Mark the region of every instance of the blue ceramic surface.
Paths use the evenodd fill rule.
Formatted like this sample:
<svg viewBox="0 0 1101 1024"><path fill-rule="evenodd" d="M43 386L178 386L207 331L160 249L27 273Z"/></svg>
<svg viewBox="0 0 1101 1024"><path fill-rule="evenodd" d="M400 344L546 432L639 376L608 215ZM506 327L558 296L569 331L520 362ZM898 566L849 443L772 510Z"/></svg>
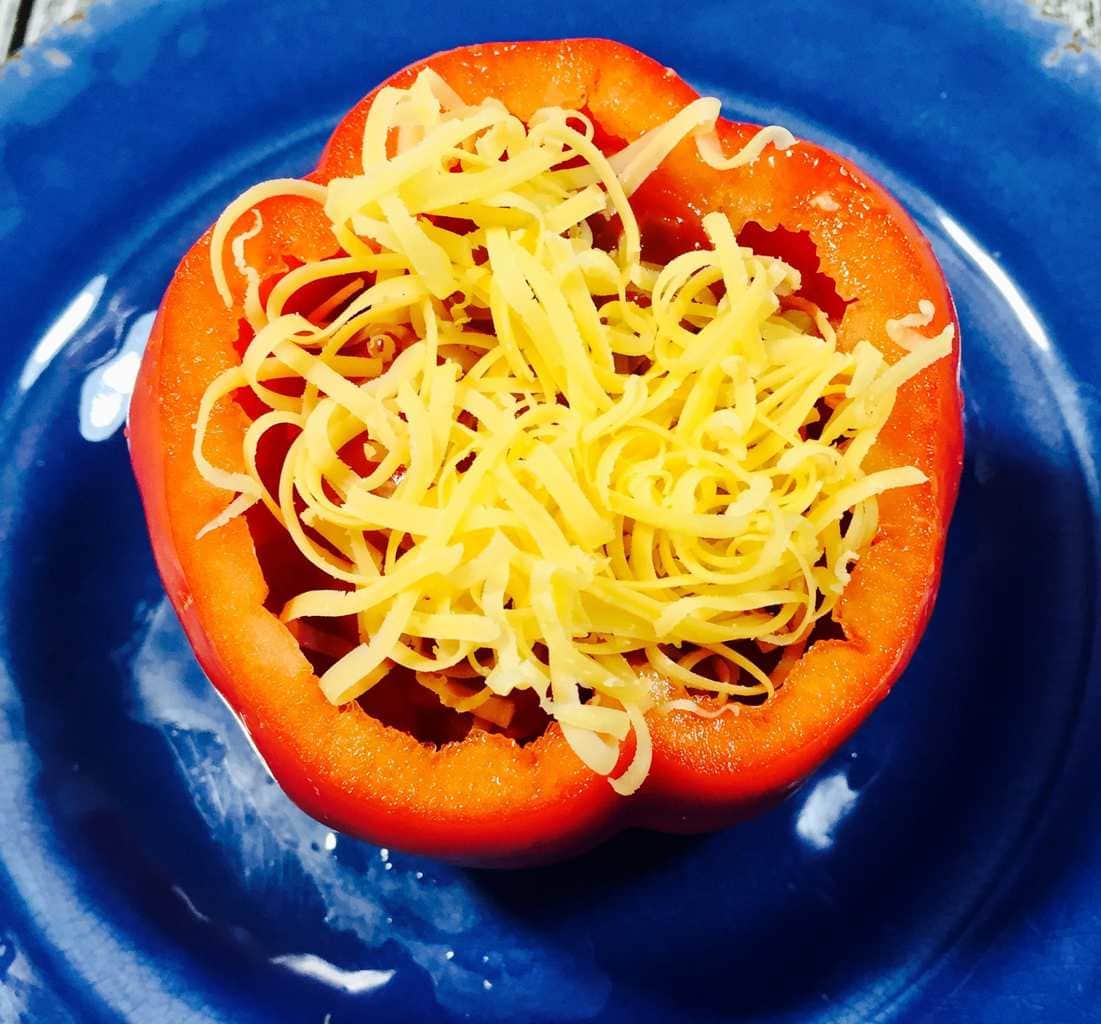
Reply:
<svg viewBox="0 0 1101 1024"><path fill-rule="evenodd" d="M690 5L674 16L649 3L518 5L276 2L101 5L0 70L0 447L0 1020L185 1022L520 1021L794 1021L1081 1022L1101 1020L1101 687L1096 656L1101 264L1101 67L1096 54L1058 53L1065 30L1017 0ZM152 312L177 259L228 199L257 178L307 170L339 113L392 70L430 51L475 40L608 34L647 50L745 118L774 121L853 156L897 192L933 239L958 303L963 327L968 456L940 600L926 640L894 693L859 734L782 807L736 830L692 840L631 833L564 867L495 875L455 869L336 836L297 811L275 787L194 662L155 575L120 427Z"/></svg>

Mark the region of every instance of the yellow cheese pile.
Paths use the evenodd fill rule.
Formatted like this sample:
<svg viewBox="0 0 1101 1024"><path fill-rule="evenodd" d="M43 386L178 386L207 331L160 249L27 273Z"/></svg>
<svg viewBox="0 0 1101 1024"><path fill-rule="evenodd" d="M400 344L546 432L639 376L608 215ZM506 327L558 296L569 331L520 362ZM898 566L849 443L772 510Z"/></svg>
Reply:
<svg viewBox="0 0 1101 1024"><path fill-rule="evenodd" d="M212 269L226 305L234 301L222 265L226 243L248 283L243 307L255 333L241 364L212 382L200 410L194 456L206 480L237 495L210 530L262 500L335 586L294 596L282 613L287 623L355 615L361 641L320 676L323 691L334 704L354 700L398 664L413 670L450 705L440 674L461 665L481 676L479 688L459 709L501 708L501 699L530 688L585 765L609 778L632 731L635 756L611 785L622 794L636 790L649 770L651 748L644 714L671 694L653 685L661 677L680 695L669 706L695 708L688 691L729 698L772 693L770 678L730 644L747 640L800 650L816 620L828 614L876 529L876 494L925 480L913 467L865 473L861 463L890 413L898 386L952 349L952 328L931 339L916 334L922 314L898 322L898 330L923 340L893 366L867 341L840 352L826 317L780 307L801 283L795 268L740 246L725 215L713 211L702 222L711 248L684 253L662 267L644 262L630 195L681 140L694 135L701 159L723 169L749 163L767 146L793 144L783 128L765 128L734 158L723 159L714 130L718 101L703 98L609 159L593 144L593 125L581 111L542 109L526 125L493 99L469 107L434 73L424 70L409 89L383 88L370 109L362 141L363 173L321 185L291 179L260 184L231 205L215 227ZM261 303L259 277L245 259L247 239L261 229L259 213L230 242L230 232L261 199L290 192L321 202L346 256L306 264L287 273ZM244 473L218 469L203 456L203 438L214 406L247 387L269 408L246 432ZM264 432L283 423L297 428L275 493L266 492L255 454ZM302 286L339 275L347 284L309 317L285 309ZM617 214L623 229L615 252L594 246L592 225ZM371 468L359 474L339 455L351 443L363 448ZM719 681L693 669L715 655L727 666Z"/></svg>

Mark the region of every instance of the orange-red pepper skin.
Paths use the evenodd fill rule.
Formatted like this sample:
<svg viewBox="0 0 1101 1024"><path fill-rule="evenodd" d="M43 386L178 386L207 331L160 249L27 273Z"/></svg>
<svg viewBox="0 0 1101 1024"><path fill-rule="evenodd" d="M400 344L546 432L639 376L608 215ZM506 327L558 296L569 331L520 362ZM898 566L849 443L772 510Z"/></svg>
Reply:
<svg viewBox="0 0 1101 1024"><path fill-rule="evenodd" d="M874 545L857 564L836 613L847 638L817 642L796 666L773 701L707 721L682 712L649 714L655 754L651 772L639 793L624 799L577 761L556 726L524 748L499 735L480 733L437 749L372 719L357 705L337 709L324 700L310 665L285 627L263 606L267 591L247 525L241 518L197 540L197 532L226 504L226 494L203 482L190 456L200 395L218 372L234 363L240 307L226 309L212 283L208 231L184 257L164 296L132 401L129 440L156 558L169 596L207 675L240 717L278 782L304 810L333 827L381 844L470 864L506 866L546 862L578 852L627 826L691 833L729 825L785 795L846 740L888 691L910 658L932 610L961 469L963 441L957 355L936 364L902 388L889 424L867 459L871 468L917 464L930 483L889 493L880 499L880 527ZM849 301L837 333L843 347L866 337L893 359L902 354L886 336L885 322L911 311L926 297L937 309L932 331L956 321L950 294L927 242L898 203L849 161L809 143L763 157L749 167L720 174L701 164L691 144L681 145L635 197L644 233L696 228L702 212L721 208L738 229L748 223L808 234L841 297ZM675 74L628 47L604 39L479 45L439 54L399 72L386 84L407 85L422 66L433 66L469 103L494 95L523 119L547 104L587 109L605 139L629 141L674 113L697 95ZM260 205L265 227L247 248L249 262L268 275L283 270L285 258L320 259L338 248L315 204L279 197ZM373 92L339 123L311 177L321 182L357 171L360 135ZM227 402L212 420L207 453L221 466L240 467L245 414ZM722 122L719 135L729 153L752 135L756 126ZM244 283L227 258L226 272L237 297Z"/></svg>

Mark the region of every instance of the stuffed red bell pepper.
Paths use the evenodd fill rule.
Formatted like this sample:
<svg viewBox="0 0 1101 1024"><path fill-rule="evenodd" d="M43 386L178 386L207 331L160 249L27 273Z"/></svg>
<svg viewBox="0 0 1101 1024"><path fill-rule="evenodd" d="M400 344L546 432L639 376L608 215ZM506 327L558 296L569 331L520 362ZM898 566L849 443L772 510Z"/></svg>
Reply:
<svg viewBox="0 0 1101 1024"><path fill-rule="evenodd" d="M468 47L437 55L399 72L341 120L311 176L263 183L241 196L184 257L163 299L131 406L130 445L158 566L199 660L292 800L333 827L386 845L479 865L533 864L576 852L627 826L686 832L722 827L783 796L843 742L886 694L911 655L932 609L962 461L957 327L950 294L928 244L896 201L848 160L778 129L729 122L670 70L614 41L572 40Z"/></svg>

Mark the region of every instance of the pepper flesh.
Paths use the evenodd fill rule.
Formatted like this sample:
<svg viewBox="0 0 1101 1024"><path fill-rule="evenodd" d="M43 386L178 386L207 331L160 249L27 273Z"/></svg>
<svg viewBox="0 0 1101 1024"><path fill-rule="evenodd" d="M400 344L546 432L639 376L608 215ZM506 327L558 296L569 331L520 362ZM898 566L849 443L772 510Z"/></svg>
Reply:
<svg viewBox="0 0 1101 1024"><path fill-rule="evenodd" d="M796 664L775 698L764 705L708 720L680 711L648 714L654 747L653 767L640 792L624 799L577 760L555 724L527 746L485 731L436 748L373 719L355 703L337 709L325 699L307 659L286 627L264 605L268 589L244 518L197 539L198 531L225 506L226 494L202 481L191 457L196 409L214 375L235 363L244 281L226 252L225 269L238 304L226 309L212 281L208 231L184 257L162 301L132 402L129 437L156 558L170 598L206 673L242 720L277 781L305 811L338 829L380 843L465 863L502 866L547 862L579 851L628 826L692 833L728 825L785 795L849 736L888 691L912 654L932 609L963 457L957 350L902 387L892 415L866 460L867 470L915 464L930 483L881 495L879 533L858 564L834 614L846 639L816 641ZM956 320L949 292L927 242L896 201L847 160L807 142L763 157L747 168L718 173L701 162L690 140L679 147L632 198L646 238L691 237L705 211L724 210L735 227L805 233L846 306L837 331L842 348L866 337L893 360L903 353L886 335L886 324L929 298L937 311L931 333ZM523 120L545 105L586 110L598 127L598 141L619 146L669 118L698 95L671 71L624 45L601 39L471 46L436 55L396 73L385 85L409 86L419 70L430 65L470 104L494 95ZM285 260L317 260L338 249L319 207L307 200L281 196L260 203L264 229L246 245L248 261L265 277L286 270ZM336 128L311 178L320 182L359 172L360 138L373 93L352 109ZM216 464L240 469L245 412L226 402L213 416L206 451ZM719 121L724 152L734 152L752 136L757 126Z"/></svg>

